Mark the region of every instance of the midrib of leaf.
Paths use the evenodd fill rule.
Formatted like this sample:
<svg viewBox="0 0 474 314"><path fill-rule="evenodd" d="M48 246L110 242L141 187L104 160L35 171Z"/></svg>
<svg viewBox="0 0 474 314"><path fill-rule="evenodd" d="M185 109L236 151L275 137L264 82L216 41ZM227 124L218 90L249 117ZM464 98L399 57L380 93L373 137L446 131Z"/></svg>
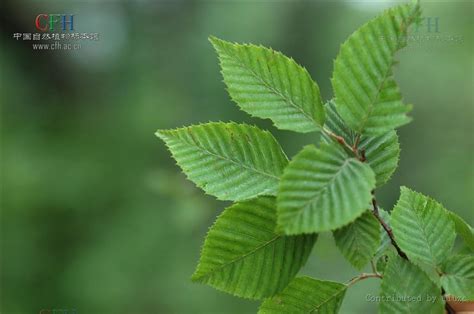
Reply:
<svg viewBox="0 0 474 314"><path fill-rule="evenodd" d="M367 122L371 116L373 109L374 111L375 104L378 100L383 86L387 79L389 75L388 75L391 69L391 67L389 67L386 72L384 76L384 78L378 87L375 95L373 100L369 103L369 107L367 113L363 119L362 118L362 123L360 129L359 131L358 129L358 133L362 132L365 128Z"/></svg>
<svg viewBox="0 0 474 314"><path fill-rule="evenodd" d="M354 238L355 248L356 252L360 252L361 251L360 249L361 247L359 243L360 239L358 239L359 237L359 233L358 228L355 227L355 220L354 223L351 224L349 228L350 228L350 232L353 228L355 231L353 232L357 235Z"/></svg>
<svg viewBox="0 0 474 314"><path fill-rule="evenodd" d="M320 127L316 120L305 112L302 108L295 104L292 98L291 97L287 97L274 88L266 81L257 74L254 70L249 67L246 66L244 62L240 57L241 56L236 55L235 59L237 59L240 66L242 68L249 71L253 76L255 78L260 82L268 89L275 94L286 101L293 107L299 111L311 121L315 124L317 128L321 128ZM284 67L287 74L289 72L288 71L286 63L284 62L285 66ZM222 48L226 50L228 56L230 56L228 49L225 46L224 48ZM290 80L290 76L288 74L288 80ZM301 87L302 83L301 85L300 83L300 89Z"/></svg>
<svg viewBox="0 0 474 314"><path fill-rule="evenodd" d="M471 278L462 276L457 274L449 273L444 273L443 276L445 277L449 277L454 278L460 280L469 280L473 278Z"/></svg>
<svg viewBox="0 0 474 314"><path fill-rule="evenodd" d="M328 299L317 306L316 306L309 312L307 313L313 313L320 310L321 307L326 304L330 301L337 297L339 295L346 290L344 289L340 289L342 290L339 290L328 298Z"/></svg>
<svg viewBox="0 0 474 314"><path fill-rule="evenodd" d="M466 274L461 275L455 272L454 273L448 272L444 272L443 275L445 277L454 277L458 279L461 279L466 280L464 279L470 280L474 280L474 276L469 277L465 276L464 275Z"/></svg>
<svg viewBox="0 0 474 314"><path fill-rule="evenodd" d="M299 217L303 212L307 210L308 207L312 202L320 197L320 195L328 189L328 186L332 185L336 179L340 174L342 170L348 163L351 159L346 159L343 163L340 168L326 185L317 193L307 201L305 203L300 211L298 211L297 216L295 219Z"/></svg>
<svg viewBox="0 0 474 314"><path fill-rule="evenodd" d="M434 255L432 250L432 246L429 240L425 231L426 231L422 224L420 224L421 217L418 215L418 211L415 210L414 212L417 217L418 218L416 222L415 222L421 231L423 238L428 245L428 249L430 254L430 256L433 260L435 265L439 264L438 263L436 256ZM424 206L425 207L426 205L426 201Z"/></svg>
<svg viewBox="0 0 474 314"><path fill-rule="evenodd" d="M238 262L243 259L244 259L249 256L271 244L276 241L283 236L281 235L277 235L271 239L266 242L263 243L252 250L234 259L215 268L211 271L207 273L204 275L198 277L198 279L206 278L210 276L214 273L219 271L233 264Z"/></svg>
<svg viewBox="0 0 474 314"><path fill-rule="evenodd" d="M199 145L193 139L192 143L184 139L177 137L175 138L177 139L188 144L196 147L203 152L218 158L224 160L231 162L246 169L253 171L262 175L267 176L278 181L279 181L280 178L270 173L267 173L255 168L248 165L243 162L240 162L224 156L219 155Z"/></svg>
<svg viewBox="0 0 474 314"><path fill-rule="evenodd" d="M391 70L393 62L391 63L387 69L384 76L382 81L378 87L375 95L373 100L369 103L369 109L366 116L363 118L360 130L358 130L358 132L362 132L365 128L367 122L371 116L373 109L374 111L375 103L378 101L382 88L386 81L389 76L389 74ZM403 38L403 34L406 30L402 29L404 23L402 21L399 26L401 35L402 36L398 36L397 41L397 50L401 49L400 48L401 42L401 38ZM413 12L412 11L406 23L410 26L413 21L415 13ZM372 57L372 53L370 49L368 50ZM364 40L365 42L366 40L365 36L362 36ZM392 57L393 59L393 54Z"/></svg>

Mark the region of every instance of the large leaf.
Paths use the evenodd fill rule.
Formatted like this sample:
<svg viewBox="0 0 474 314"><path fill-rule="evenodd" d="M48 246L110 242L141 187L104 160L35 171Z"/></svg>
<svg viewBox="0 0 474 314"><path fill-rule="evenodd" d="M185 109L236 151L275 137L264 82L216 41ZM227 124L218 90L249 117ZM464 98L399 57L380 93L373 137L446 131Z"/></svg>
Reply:
<svg viewBox="0 0 474 314"><path fill-rule="evenodd" d="M278 226L287 234L309 233L332 230L343 226L354 220L369 208L372 190L375 186L375 176L370 167L354 158L348 158L346 154L336 143L328 144L323 143L319 149L311 145L306 147L296 155L285 170L282 177L277 199L278 203Z"/></svg>
<svg viewBox="0 0 474 314"><path fill-rule="evenodd" d="M322 313L333 314L338 312L346 291L347 286L343 284L335 282L318 280L308 277L300 277L295 279L279 294L263 302L259 310L258 314L305 313Z"/></svg>
<svg viewBox="0 0 474 314"><path fill-rule="evenodd" d="M471 226L465 222L462 218L453 212L449 212L449 214L451 218L455 225L455 229L457 234L462 238L466 246L473 252L474 252L474 232Z"/></svg>
<svg viewBox="0 0 474 314"><path fill-rule="evenodd" d="M442 285L448 295L454 296L462 301L474 301L474 255L462 255L458 254L451 257L443 264L442 268L443 274L441 278Z"/></svg>
<svg viewBox="0 0 474 314"><path fill-rule="evenodd" d="M420 268L396 255L391 255L385 270L381 285L381 295L380 312L384 314L395 313L393 314L434 313L444 313L443 302L441 296L441 291Z"/></svg>
<svg viewBox="0 0 474 314"><path fill-rule="evenodd" d="M380 243L381 232L379 223L372 213L367 210L364 214L348 225L334 231L333 233L337 247L352 265L359 269L363 268L371 259L376 251Z"/></svg>
<svg viewBox="0 0 474 314"><path fill-rule="evenodd" d="M336 100L337 110L349 127L358 133L376 135L385 133L410 121L406 114L411 110L411 106L404 104L398 87L393 77L392 68L395 52L406 46L407 29L420 14L419 6L414 4L407 4L392 8L367 23L353 33L341 47L340 51L334 63L334 69L332 83Z"/></svg>
<svg viewBox="0 0 474 314"><path fill-rule="evenodd" d="M373 170L376 176L377 188L386 183L397 168L400 154L400 147L396 131L392 130L384 134L376 136L370 136L362 135L358 147L360 151L364 150L367 162ZM325 128L331 132L340 136L351 146L355 144L356 135L344 122L337 112L335 106L334 100L330 100L325 106L326 112L326 117ZM323 133L323 140L326 142L332 142L332 139L325 133Z"/></svg>
<svg viewBox="0 0 474 314"><path fill-rule="evenodd" d="M256 117L271 119L277 128L301 132L308 132L317 130L324 124L324 111L318 87L307 71L293 60L276 51L260 46L234 44L212 37L210 39L219 56L223 76L230 95L235 102L239 105L241 109Z"/></svg>
<svg viewBox="0 0 474 314"><path fill-rule="evenodd" d="M313 235L287 236L275 233L276 221L276 206L274 197L260 197L255 199L238 203L228 208L220 215L208 234L203 247L199 264L192 278L195 281L208 284L220 290L242 297L256 299L271 296L280 291L290 282L307 259L310 253L317 236Z"/></svg>
<svg viewBox="0 0 474 314"><path fill-rule="evenodd" d="M206 192L222 200L229 200L238 201L252 198L258 195L267 194L272 195L276 193L280 176L288 162L286 156L278 143L271 134L256 127L243 124L217 122L198 125L172 130L160 130L155 134L165 141L175 159L189 179Z"/></svg>
<svg viewBox="0 0 474 314"><path fill-rule="evenodd" d="M397 242L400 247L408 256L415 263L423 262L430 265L439 266L450 254L455 238L455 234L454 225L450 218L448 213L441 204L430 198L402 186L401 191L401 195L391 215L391 223L394 235Z"/></svg>

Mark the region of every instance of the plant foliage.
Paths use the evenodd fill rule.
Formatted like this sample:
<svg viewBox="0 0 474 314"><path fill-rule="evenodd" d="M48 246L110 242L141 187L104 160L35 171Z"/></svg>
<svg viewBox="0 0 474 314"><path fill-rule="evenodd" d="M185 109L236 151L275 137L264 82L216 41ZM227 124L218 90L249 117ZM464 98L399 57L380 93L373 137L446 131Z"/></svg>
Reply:
<svg viewBox="0 0 474 314"><path fill-rule="evenodd" d="M217 219L214 225L209 232L202 250L200 262L192 280L209 284L216 288L238 296L255 299L271 296L285 288L307 259L317 237L317 234L307 235L289 236L275 232L276 222L276 203L275 198L265 196L235 204L225 210Z"/></svg>
<svg viewBox="0 0 474 314"><path fill-rule="evenodd" d="M464 300L474 300L474 230L460 217L429 197L402 186L400 198L391 213L378 207L375 189L386 183L397 168L400 152L399 140L395 129L409 122L410 105L405 104L392 72L396 52L405 46L408 32L421 15L419 3L398 5L384 12L354 32L342 46L334 63L332 82L334 97L324 104L317 86L306 69L281 53L261 46L231 43L211 36L210 40L218 55L224 80L231 98L244 111L255 117L271 119L277 128L305 133L314 131L320 133L321 143L306 146L289 161L277 140L267 131L245 124L213 122L170 130L158 130L155 134L165 142L177 163L190 180L207 193L221 200L234 201L232 205L223 211L209 231L203 245L200 260L192 280L243 298L262 299L259 313L337 313L347 289L359 281L369 278L382 278L379 305L380 313L443 313L443 307L450 309L442 296L446 295ZM373 273L361 273L344 284L307 277L295 277L308 259L319 232L331 231L342 255L359 270L371 263ZM463 240L465 248L457 253L454 247L456 233Z"/></svg>
<svg viewBox="0 0 474 314"><path fill-rule="evenodd" d="M308 233L333 230L347 224L362 214L366 210L371 198L371 191L375 186L375 176L369 165L354 158L349 158L343 150L335 144L323 144L318 148L311 145L304 148L300 153L296 155L285 170L281 180L277 198L278 214L278 223L280 228L288 234Z"/></svg>
<svg viewBox="0 0 474 314"><path fill-rule="evenodd" d="M443 313L443 303L440 297L440 292L438 288L422 270L410 262L398 256L392 256L387 264L381 284L381 298L386 301L380 303L380 311L383 313L392 313L397 314L404 313L408 314L417 313Z"/></svg>
<svg viewBox="0 0 474 314"><path fill-rule="evenodd" d="M348 225L336 230L333 232L336 244L342 253L351 264L358 269L362 269L373 257L380 245L381 237L381 230L378 221L370 211L366 211L364 214Z"/></svg>
<svg viewBox="0 0 474 314"><path fill-rule="evenodd" d="M410 25L419 17L420 11L419 6L407 4L395 7L364 25L351 35L342 46L334 63L334 69L332 83L336 100L336 109L350 128L358 133L376 135L382 134L409 122L410 118L405 114L411 110L411 106L403 103L401 94L393 76L392 69L394 62L394 54L406 45L407 32Z"/></svg>
<svg viewBox="0 0 474 314"><path fill-rule="evenodd" d="M300 132L308 132L317 130L324 124L324 111L318 86L311 78L307 70L300 66L292 59L285 56L281 53L261 46L232 44L211 36L210 41L214 46L219 56L224 79L231 97L239 106L243 110L256 117L271 119L278 128Z"/></svg>
<svg viewBox="0 0 474 314"><path fill-rule="evenodd" d="M256 127L243 124L229 123L223 123L217 122L198 125L172 130L163 130L157 131L156 135L164 140L179 165L183 170L190 180L194 182L207 193L215 196L219 199L237 201L249 199L263 194L274 195L277 190L280 176L288 162L287 158L279 144L271 134Z"/></svg>
<svg viewBox="0 0 474 314"><path fill-rule="evenodd" d="M318 280L308 277L299 277L294 280L280 293L264 301L259 310L259 314L288 313L336 313L341 305L347 286L336 282Z"/></svg>

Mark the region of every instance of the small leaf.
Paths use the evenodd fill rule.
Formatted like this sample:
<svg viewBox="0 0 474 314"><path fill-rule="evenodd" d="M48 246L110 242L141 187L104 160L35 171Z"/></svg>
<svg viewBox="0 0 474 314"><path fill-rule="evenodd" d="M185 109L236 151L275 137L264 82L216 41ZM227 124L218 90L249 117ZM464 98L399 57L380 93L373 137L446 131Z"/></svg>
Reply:
<svg viewBox="0 0 474 314"><path fill-rule="evenodd" d="M277 190L279 178L288 162L286 156L278 143L271 134L256 127L243 124L214 122L171 130L158 130L156 135L164 140L176 161L190 180L207 193L215 196L219 199L236 201L250 199L259 195L274 195Z"/></svg>
<svg viewBox="0 0 474 314"><path fill-rule="evenodd" d="M379 227L381 231L381 239L380 244L375 255L377 256L381 256L383 254L390 248L391 244L391 240L387 233L381 224ZM379 214L380 216L386 224L390 227L390 222L391 216L390 218L390 213L386 211L381 208L379 208Z"/></svg>
<svg viewBox="0 0 474 314"><path fill-rule="evenodd" d="M463 240L466 245L466 246L470 248L470 250L474 252L474 232L472 228L459 216L453 212L449 212L450 217L454 223L456 232Z"/></svg>
<svg viewBox="0 0 474 314"><path fill-rule="evenodd" d="M371 211L366 211L364 214L348 225L334 231L333 233L337 247L346 258L356 268L361 269L370 261L377 249L380 243L380 227L378 222Z"/></svg>
<svg viewBox="0 0 474 314"><path fill-rule="evenodd" d="M387 254L388 255L383 255L378 258L376 264L376 269L379 273L383 274L385 270L389 259L389 255Z"/></svg>
<svg viewBox="0 0 474 314"><path fill-rule="evenodd" d="M347 286L343 284L335 282L318 280L308 277L300 277L295 279L279 294L263 302L259 310L258 314L307 313L336 313L338 312L346 291Z"/></svg>
<svg viewBox="0 0 474 314"><path fill-rule="evenodd" d="M370 165L376 176L377 187L380 187L388 181L398 166L400 151L400 147L396 131L392 130L384 134L376 136L369 136L363 135L358 145L359 151L364 150L367 162ZM334 99L325 105L326 117L325 128L333 133L343 137L349 145L354 146L356 135L344 122L336 111ZM325 133L323 133L323 140L328 143L334 141Z"/></svg>
<svg viewBox="0 0 474 314"><path fill-rule="evenodd" d="M332 230L343 226L354 220L368 209L371 198L371 192L375 185L375 175L368 165L353 158L347 158L346 154L336 143L331 144L322 144L319 149L311 145L306 147L296 155L285 170L282 177L277 199L278 209L278 226L287 234L294 234L309 233Z"/></svg>
<svg viewBox="0 0 474 314"><path fill-rule="evenodd" d="M271 119L277 128L305 133L320 129L324 122L324 110L319 89L306 70L292 59L285 56L281 53L261 46L235 44L212 37L210 39L219 56L223 77L231 97L239 106L243 110L255 117Z"/></svg>
<svg viewBox="0 0 474 314"><path fill-rule="evenodd" d="M381 285L381 294L380 313L385 314L393 313L395 314L432 313L444 313L443 303L441 295L441 291L429 278L423 271L413 264L403 259L397 255L391 255L385 270Z"/></svg>
<svg viewBox="0 0 474 314"><path fill-rule="evenodd" d="M397 168L400 154L400 145L396 131L393 130L381 135L372 137L368 136L362 136L359 146L359 150L364 150L367 161L376 175L377 187L384 185L390 178Z"/></svg>
<svg viewBox="0 0 474 314"><path fill-rule="evenodd" d="M196 271L192 277L193 281L209 284L217 289L237 296L254 299L259 299L273 295L286 287L306 261L317 238L317 235L286 236L274 232L276 225L276 206L274 197L259 197L259 198L239 203L227 208L219 217L210 230L204 244L199 264Z"/></svg>
<svg viewBox="0 0 474 314"><path fill-rule="evenodd" d="M389 9L364 25L351 35L341 47L340 51L334 63L334 69L332 81L338 112L350 128L356 132L372 135L380 135L409 122L410 118L406 114L412 107L403 103L400 91L393 77L392 68L394 61L394 54L400 49L406 46L407 29L421 13L418 4L406 4Z"/></svg>
<svg viewBox="0 0 474 314"><path fill-rule="evenodd" d="M434 266L439 266L450 254L455 238L455 234L454 225L450 218L448 213L441 204L430 198L402 186L400 199L392 212L391 221L393 232L396 240L400 247L414 263L425 263Z"/></svg>
<svg viewBox="0 0 474 314"><path fill-rule="evenodd" d="M453 296L462 301L474 301L474 255L462 255L458 254L451 257L444 263L442 268L443 272L441 279L441 283L447 294Z"/></svg>
<svg viewBox="0 0 474 314"><path fill-rule="evenodd" d="M337 135L343 137L346 142L351 146L354 144L357 134L349 128L345 122L341 118L336 109L335 99L331 99L333 100L328 101L325 105L326 118L324 127L328 130ZM323 139L326 142L331 144L332 140L326 133L322 133Z"/></svg>

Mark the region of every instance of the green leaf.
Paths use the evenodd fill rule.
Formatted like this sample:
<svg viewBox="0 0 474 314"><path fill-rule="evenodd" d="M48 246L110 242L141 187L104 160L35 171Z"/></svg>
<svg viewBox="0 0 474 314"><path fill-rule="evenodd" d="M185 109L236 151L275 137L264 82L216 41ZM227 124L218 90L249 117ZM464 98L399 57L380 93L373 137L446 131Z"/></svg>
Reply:
<svg viewBox="0 0 474 314"><path fill-rule="evenodd" d="M334 98L325 104L325 108L326 118L324 126L326 130L328 130L337 135L343 137L346 142L351 146L354 144L357 134L350 129L340 116L337 111L335 102ZM326 133L322 133L323 140L328 143L332 142L332 138L327 135Z"/></svg>
<svg viewBox="0 0 474 314"><path fill-rule="evenodd" d="M363 214L353 222L348 225L334 231L333 233L337 247L346 258L356 268L361 269L371 260L379 245L381 236L379 223L370 210Z"/></svg>
<svg viewBox="0 0 474 314"><path fill-rule="evenodd" d="M336 313L338 312L346 291L347 286L343 284L335 282L318 280L308 277L298 277L291 282L281 293L263 302L259 310L258 314L305 313Z"/></svg>
<svg viewBox="0 0 474 314"><path fill-rule="evenodd" d="M376 186L379 187L386 183L390 178L398 166L400 151L400 147L396 131L393 130L378 136L362 136L358 144L359 150L364 150L367 162L370 165L376 176ZM333 99L325 105L326 117L325 128L333 133L343 137L346 142L351 146L355 144L356 135L344 122L336 111L335 103ZM334 141L325 133L323 133L323 139L326 143Z"/></svg>
<svg viewBox="0 0 474 314"><path fill-rule="evenodd" d="M380 225L381 239L380 244L375 255L380 256L384 254L391 246L391 240L387 233L383 227L384 226ZM390 221L391 217L389 212L386 211L381 208L379 208L379 214L380 216L386 224L390 227Z"/></svg>
<svg viewBox="0 0 474 314"><path fill-rule="evenodd" d="M376 264L376 269L379 273L383 274L386 268L387 262L388 264L389 255L387 254L388 255L383 255L378 258Z"/></svg>
<svg viewBox="0 0 474 314"><path fill-rule="evenodd" d="M276 225L276 205L274 197L260 197L255 199L238 203L226 209L219 217L210 230L204 244L199 264L196 271L192 277L193 281L209 284L217 289L237 296L254 299L259 299L273 295L285 288L306 261L317 238L317 235L286 236L274 232Z"/></svg>
<svg viewBox="0 0 474 314"><path fill-rule="evenodd" d="M393 313L395 314L432 313L444 313L444 308L440 290L421 269L408 261L403 259L397 255L391 255L385 269L381 285L381 294L380 313L385 314Z"/></svg>
<svg viewBox="0 0 474 314"><path fill-rule="evenodd" d="M319 89L306 70L292 59L285 56L281 53L261 46L235 44L212 37L209 39L218 53L224 79L231 97L241 109L255 117L271 119L277 128L305 133L320 129L324 122L324 110Z"/></svg>
<svg viewBox="0 0 474 314"><path fill-rule="evenodd" d="M334 142L333 144L322 144L319 149L311 145L306 147L296 155L285 170L281 180L277 199L278 209L278 227L287 234L295 234L308 233L332 230L343 226L354 220L369 208L372 190L375 186L375 175L368 165L353 158L347 158L346 153Z"/></svg>
<svg viewBox="0 0 474 314"><path fill-rule="evenodd" d="M448 295L454 296L462 301L474 301L474 255L462 255L458 254L451 257L444 263L442 268L443 272L441 279L442 285Z"/></svg>
<svg viewBox="0 0 474 314"><path fill-rule="evenodd" d="M340 51L334 63L334 69L332 83L336 100L337 110L349 127L356 132L373 135L383 134L410 121L406 114L412 107L403 103L401 94L393 76L392 69L394 62L394 54L400 49L406 46L407 29L420 14L419 6L414 4L407 4L392 8L367 23L353 33L341 47Z"/></svg>
<svg viewBox="0 0 474 314"><path fill-rule="evenodd" d="M262 194L272 195L276 193L280 177L288 161L279 144L271 134L256 127L243 124L215 122L203 124L172 130L160 130L155 134L164 140L176 161L190 180L207 193L215 196L219 199L236 201L249 199Z"/></svg>
<svg viewBox="0 0 474 314"><path fill-rule="evenodd" d="M472 228L459 216L453 212L449 212L450 217L453 222L454 222L456 233L462 238L466 245L467 246L469 247L471 251L474 251L474 232Z"/></svg>
<svg viewBox="0 0 474 314"><path fill-rule="evenodd" d="M377 187L380 187L388 181L398 166L400 151L400 147L396 131L393 130L379 136L372 137L366 136L362 136L359 146L359 150L365 150L365 153L368 164L370 165L376 176Z"/></svg>
<svg viewBox="0 0 474 314"><path fill-rule="evenodd" d="M474 250L470 247L464 242L459 248L458 251L459 254L470 254L474 253Z"/></svg>
<svg viewBox="0 0 474 314"><path fill-rule="evenodd" d="M449 255L454 244L455 236L454 225L450 218L448 213L441 204L430 198L402 186L401 191L401 196L391 214L391 223L394 235L397 242L400 247L414 263L425 263L434 266L439 266Z"/></svg>

